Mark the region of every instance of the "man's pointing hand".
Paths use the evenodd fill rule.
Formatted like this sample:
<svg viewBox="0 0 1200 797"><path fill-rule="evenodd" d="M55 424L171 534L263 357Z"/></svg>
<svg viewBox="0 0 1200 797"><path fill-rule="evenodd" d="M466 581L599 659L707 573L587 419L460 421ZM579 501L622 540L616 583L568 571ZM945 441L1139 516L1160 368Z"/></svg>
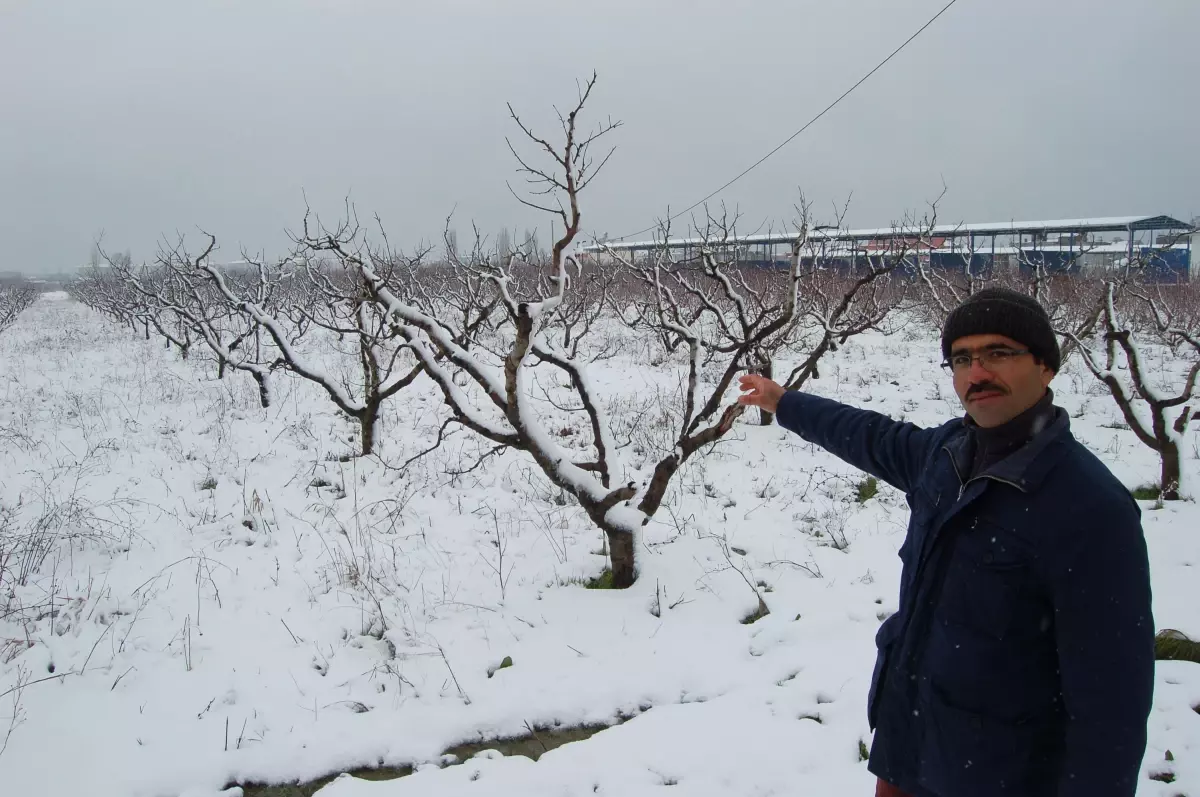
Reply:
<svg viewBox="0 0 1200 797"><path fill-rule="evenodd" d="M755 374L748 374L739 378L739 387L744 393L737 399L742 405L757 407L772 413L776 412L780 400L785 392L784 388L766 377Z"/></svg>

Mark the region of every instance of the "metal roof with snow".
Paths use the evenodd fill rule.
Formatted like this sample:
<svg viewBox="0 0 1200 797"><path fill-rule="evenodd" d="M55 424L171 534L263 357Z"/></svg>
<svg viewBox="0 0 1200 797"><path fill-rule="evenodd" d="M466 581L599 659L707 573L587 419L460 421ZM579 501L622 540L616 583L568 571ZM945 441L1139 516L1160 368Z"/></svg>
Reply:
<svg viewBox="0 0 1200 797"><path fill-rule="evenodd" d="M929 236L956 238L966 237L1017 236L1056 233L1136 232L1141 231L1186 232L1194 229L1190 224L1166 215L1144 215L1034 221L1017 221L939 225L928 231ZM884 228L844 229L832 227L816 227L810 231L810 237L831 241L847 241L854 242L912 237L922 231L913 225L898 225ZM623 242L592 243L583 247L584 252L599 252L605 244L614 250L635 251L662 248L690 248L714 242L698 237L676 239ZM794 231L740 236L720 244L761 245L792 243L798 234Z"/></svg>

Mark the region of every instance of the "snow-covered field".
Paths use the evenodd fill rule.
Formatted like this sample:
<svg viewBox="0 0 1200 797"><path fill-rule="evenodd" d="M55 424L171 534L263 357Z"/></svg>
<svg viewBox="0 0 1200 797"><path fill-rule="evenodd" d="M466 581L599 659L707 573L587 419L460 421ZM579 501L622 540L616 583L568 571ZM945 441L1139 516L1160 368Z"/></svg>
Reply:
<svg viewBox="0 0 1200 797"><path fill-rule="evenodd" d="M874 793L860 751L871 742L864 710L877 626L895 606L907 510L902 496L886 486L859 503L860 474L779 428L740 423L732 437L687 467L639 544L640 580L627 592L584 588L604 566L601 534L519 453L500 456L457 478L444 471L473 462L480 445L460 435L404 475L390 468L430 445L444 414L437 394L427 381L400 394L385 410L381 459L348 458L356 431L313 386L280 377L272 409L259 409L254 384L239 373L217 382L211 364L184 361L60 295L40 300L0 337L0 527L45 534L44 558L0 604L40 619L24 625L7 613L0 622L0 789L10 795L214 795L230 783L300 781L357 767L414 765L416 774L384 783L342 778L320 792L323 797L398 797L402 795L845 795ZM932 336L861 337L831 356L814 391L928 425L960 413ZM1161 662L1139 795L1200 793L1200 664ZM1200 511L1193 502L1143 503L1158 624L1200 638ZM1119 425L1116 405L1073 362L1053 384L1076 432L1131 488L1157 480L1157 457ZM486 752L444 769L442 753L458 743L623 719L621 724L532 760ZM637 395L660 376L637 358L615 358L592 368L605 395ZM1184 466L1198 484L1200 433L1192 431ZM740 622L758 606L757 585L771 613L749 625Z"/></svg>

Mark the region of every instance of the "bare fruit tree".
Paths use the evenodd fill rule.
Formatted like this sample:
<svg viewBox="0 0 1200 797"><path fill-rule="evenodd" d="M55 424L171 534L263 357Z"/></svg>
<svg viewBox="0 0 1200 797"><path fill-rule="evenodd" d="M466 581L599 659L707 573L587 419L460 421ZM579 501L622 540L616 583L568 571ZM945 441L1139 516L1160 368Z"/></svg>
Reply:
<svg viewBox="0 0 1200 797"><path fill-rule="evenodd" d="M909 245L901 242L889 257L863 261L858 271L831 260L820 234L813 234L809 206L803 199L797 209L788 270L745 265L740 259L744 248L736 232L736 217L707 215L694 258L677 258L676 249L664 244L643 258L628 257L612 246L600 246L607 258L647 288L640 296L616 305L624 321L633 328L648 331L670 353L681 352L685 376L676 405L664 408L663 421L672 431L658 443L659 459L637 509L651 517L661 506L672 478L694 454L724 438L743 411L742 405L724 403L738 373L752 370L772 378L776 359L785 351L800 350L800 362L783 381L789 389L797 389L817 373L819 361L853 336L878 327L897 304L904 291L889 283L889 275L902 264ZM912 237L918 239L933 223L931 219L914 227ZM664 242L669 240L669 227L659 230ZM768 414L759 421L769 423L773 419Z"/></svg>
<svg viewBox="0 0 1200 797"><path fill-rule="evenodd" d="M1056 243L1054 253L1063 256L1048 258L1050 252L1017 246L1014 255L1015 267L1001 269L996 262L992 247L981 246L979 238L956 229L938 237L950 239L949 251L930 249L928 259L920 262L919 277L925 288L924 303L933 324L940 326L952 309L970 296L985 288L1001 286L1023 292L1043 304L1051 312L1056 312L1064 295L1070 295L1074 281L1080 273L1087 256L1097 248L1099 244L1080 241L1064 254ZM1054 326L1075 328L1075 324L1062 320Z"/></svg>
<svg viewBox="0 0 1200 797"><path fill-rule="evenodd" d="M936 226L939 197L931 202L925 215L911 214L894 224L885 249L860 258L835 251L831 258L815 239L793 245L791 256L806 296L800 326L791 347L800 351L800 361L782 383L787 390L799 390L812 378L818 378L820 361L828 354L835 352L851 338L872 331L884 331L883 323L906 300L911 282L901 276L920 256L921 249L929 247L933 230ZM846 210L843 206L837 221L840 228Z"/></svg>
<svg viewBox="0 0 1200 797"><path fill-rule="evenodd" d="M632 330L645 332L661 343L668 358L679 352L684 372L677 401L661 408L662 427L670 430L657 444L659 458L638 509L650 517L660 508L672 478L695 453L725 436L746 408L725 400L739 372L769 366L769 353L782 345L800 317L800 259L794 259L790 271L776 275L739 268L736 218L724 212L718 217L706 212L707 219L695 258L678 258L674 249L663 245L642 258L628 257L606 244L601 246L608 259L643 289L616 305L621 318ZM804 213L797 225L797 248L801 248L808 235L808 220ZM670 227L665 223L659 231L664 242L670 238Z"/></svg>
<svg viewBox="0 0 1200 797"><path fill-rule="evenodd" d="M190 261L191 274L210 283L216 300L246 320L245 333L264 331L278 356L268 366L280 367L318 385L341 411L355 420L360 428L360 450L363 455L373 454L379 435L378 425L381 405L416 379L422 368L404 356L407 347L370 297L361 274L318 259L289 256L274 262L245 256L248 267L237 279L211 262L207 253ZM300 339L315 328L326 331L340 360L354 363L346 372L332 373L315 353L302 349ZM224 362L260 373L262 364L226 352ZM286 294L287 301L276 300L274 287L284 282L294 288ZM412 268L414 263L392 261L381 266L386 270ZM308 282L303 291L297 288L296 282Z"/></svg>
<svg viewBox="0 0 1200 797"><path fill-rule="evenodd" d="M135 335L144 335L146 340L150 340L150 326L144 301L136 292L106 265L93 264L67 285L67 292L75 299L119 323L130 327ZM99 263L100 254L95 254Z"/></svg>
<svg viewBox="0 0 1200 797"><path fill-rule="evenodd" d="M1101 315L1103 282L1082 271L1085 258L1099 245L1082 241L1063 257L1049 261L1044 253L1017 247L1014 267L1007 270L1000 269L989 252L979 245L972 235L966 244L954 243L950 253L939 253L940 260L934 264L932 251L929 260L919 263L919 275L923 288L919 304L930 323L940 329L952 309L980 290L991 287L1005 287L1028 295L1043 306L1060 341L1062 362L1066 362L1075 351L1077 339L1087 339L1097 330Z"/></svg>
<svg viewBox="0 0 1200 797"><path fill-rule="evenodd" d="M738 217L724 209L716 216L707 209L693 258L689 248L681 260L672 248L664 244L642 259L626 257L610 246L602 244L602 250L624 272L643 287L640 294L616 306L621 317L630 328L647 330L669 354L681 349L686 352L687 382L683 412L682 435L668 450L692 451L687 435L702 428L712 418L738 371L755 370L771 378L775 353L792 338L804 312L800 284L804 267L799 253L808 247L809 208L802 198L795 227L791 268L786 272L748 266L740 261L743 249L737 234ZM699 397L704 369L716 365L719 374L703 401ZM670 239L670 226L664 223L658 232L664 243ZM763 423L770 423L770 413L763 415Z"/></svg>
<svg viewBox="0 0 1200 797"><path fill-rule="evenodd" d="M640 489L625 477L605 406L588 376L586 361L572 357L561 328L551 324L583 270L570 248L580 230L579 196L601 170L611 152L596 160L592 154L597 142L620 125L611 120L586 133L579 118L596 82L593 74L569 112L559 115L563 139L556 145L535 134L513 111L512 117L527 140L549 164L543 168L509 142L530 191L519 199L529 206L554 215L562 231L549 252L548 274L539 275L509 243L503 252L489 252L478 246L466 258L451 254L449 268L458 275L459 296L479 319L494 305L500 318L488 321L486 345L481 342L483 329L467 337L466 326L431 300L414 282L380 270L394 255L363 240L356 227L345 225L307 238L310 249L334 253L344 265L358 269L441 393L452 416L450 421L494 443L494 451L511 448L528 454L553 485L575 497L588 517L608 538L614 586L625 587L635 581L635 534L648 518L632 504ZM567 444L554 431L573 410L587 417L587 433ZM535 384L539 373L560 375L555 404L544 401Z"/></svg>
<svg viewBox="0 0 1200 797"><path fill-rule="evenodd" d="M1141 442L1159 454L1161 466L1159 486L1163 500L1176 500L1186 495L1181 464L1181 448L1198 399L1197 388L1200 371L1200 298L1190 285L1139 284L1128 276L1106 280L1098 317L1102 333L1092 346L1080 337L1072 336L1089 371L1106 386L1130 428ZM1179 367L1179 385L1176 389L1156 379L1143 344L1157 344Z"/></svg>
<svg viewBox="0 0 1200 797"><path fill-rule="evenodd" d="M959 243L956 229L949 237L952 242L952 251L944 256L937 267L932 262L934 254L931 237L928 262L918 262L918 275L925 288L923 307L933 325L940 327L951 310L967 298L982 289L996 283L995 259L982 252L974 236L968 236L965 244Z"/></svg>
<svg viewBox="0 0 1200 797"><path fill-rule="evenodd" d="M422 368L372 297L360 273L320 259L289 256L273 261L243 253L240 262L221 266L212 261L218 245L214 236L204 232L204 245L197 255L189 252L182 237L161 245L153 265L136 267L122 258L103 255L106 267L94 269L72 286L73 293L90 305L135 327L153 328L186 358L197 339L214 355L220 379L230 369L248 373L257 383L261 406L268 407L271 401L270 375L279 368L318 384L340 410L358 422L362 454L369 455L375 450L382 404L416 379ZM399 269L409 273L420 263L418 258L411 261L394 260L379 265L385 275ZM329 369L321 347L331 348L335 366ZM302 345L306 337L314 338L321 335L310 347Z"/></svg>
<svg viewBox="0 0 1200 797"><path fill-rule="evenodd" d="M261 347L254 344L260 327L249 315L231 306L208 275L208 261L216 246L216 239L209 234L204 248L196 257L189 253L181 236L173 245L161 244L153 267L134 268L130 263L105 256L112 274L131 291L139 305L138 311L156 331L179 349L186 360L193 334L205 345L217 361L219 378L223 378L228 368L249 374L258 386L260 405L265 408L271 404L270 380L271 365L263 360ZM280 273L269 269L262 263L246 263L247 271L239 281L247 286L259 305L268 305L280 280Z"/></svg>
<svg viewBox="0 0 1200 797"><path fill-rule="evenodd" d="M71 293L84 303L122 323L128 323L136 335L141 334L149 341L152 328L162 339L167 349L175 349L184 360L188 359L194 342L192 326L174 310L173 306L190 304L192 299L161 261L151 264L135 265L128 253L108 253L97 240L93 252L93 264L70 285Z"/></svg>
<svg viewBox="0 0 1200 797"><path fill-rule="evenodd" d="M22 312L32 305L39 295L33 287L21 284L15 285L0 285L0 333L10 326Z"/></svg>
<svg viewBox="0 0 1200 797"><path fill-rule="evenodd" d="M379 419L383 404L415 381L423 369L396 328L388 321L385 311L372 299L371 288L360 271L346 268L335 260L315 259L303 255L303 272L311 283L316 301L282 309L298 327L306 324L325 330L341 358L357 364L353 379L342 379L343 393L329 392L341 410L358 421L361 432L361 453L366 456L374 453L379 437ZM411 258L394 257L378 264L384 279L410 280L426 252ZM297 239L302 253L307 253L304 236ZM329 376L310 370L306 378ZM295 371L300 364L289 361L288 368Z"/></svg>

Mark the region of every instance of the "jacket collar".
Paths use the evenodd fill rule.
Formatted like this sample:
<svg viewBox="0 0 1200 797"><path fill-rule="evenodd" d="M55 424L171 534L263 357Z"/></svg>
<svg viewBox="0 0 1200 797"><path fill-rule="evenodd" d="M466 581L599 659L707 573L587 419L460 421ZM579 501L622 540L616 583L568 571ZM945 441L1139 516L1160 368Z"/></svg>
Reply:
<svg viewBox="0 0 1200 797"><path fill-rule="evenodd" d="M1055 444L1065 438L1070 438L1069 414L1060 407L1055 406L1053 419L1048 426L1038 433L1027 443L974 478L991 478L1011 484L1024 492L1032 491L1038 487L1062 453L1063 449ZM961 430L948 440L944 448L950 456L960 479L970 471L973 453L970 429L965 418Z"/></svg>

